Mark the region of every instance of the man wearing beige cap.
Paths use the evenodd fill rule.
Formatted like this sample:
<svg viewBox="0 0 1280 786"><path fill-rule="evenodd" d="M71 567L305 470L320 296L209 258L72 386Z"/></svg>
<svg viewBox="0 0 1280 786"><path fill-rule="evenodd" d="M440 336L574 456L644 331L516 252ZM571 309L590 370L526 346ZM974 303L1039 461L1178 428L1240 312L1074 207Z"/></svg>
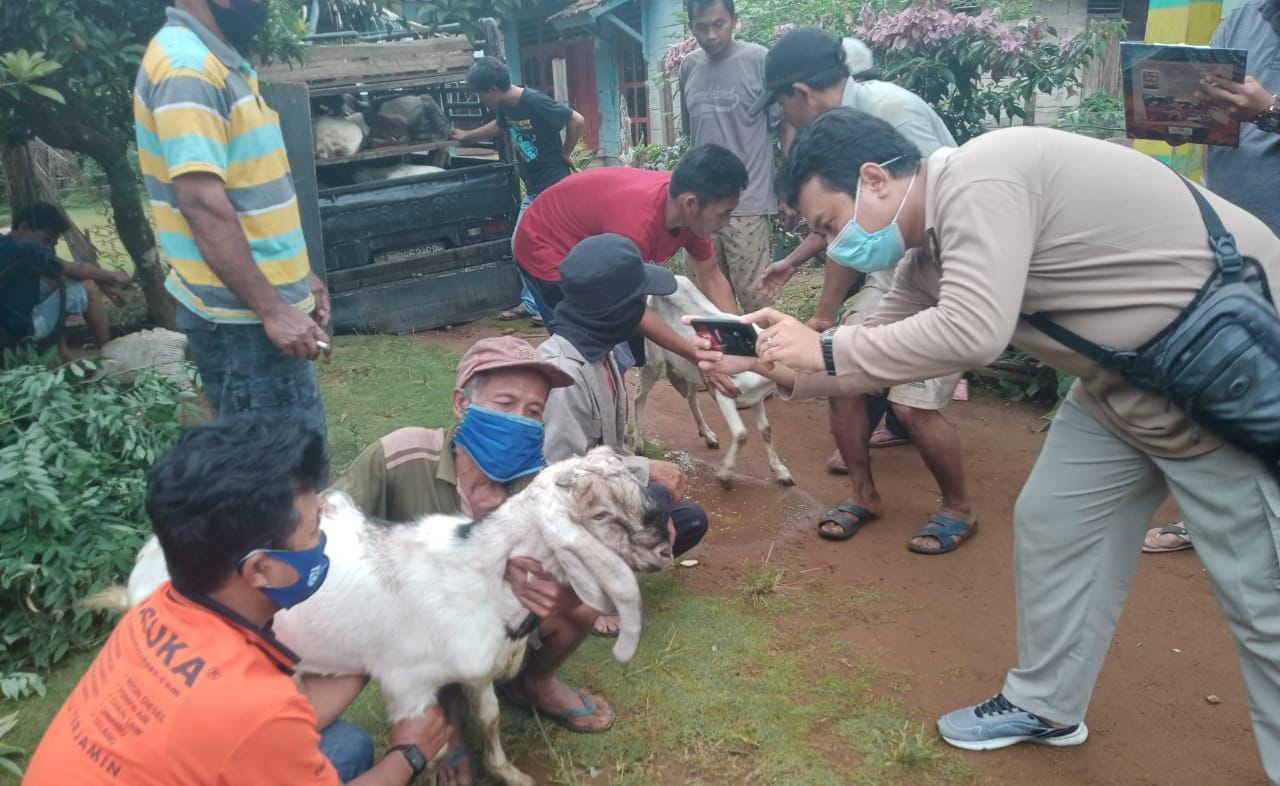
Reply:
<svg viewBox="0 0 1280 786"><path fill-rule="evenodd" d="M454 429L400 428L367 447L332 487L348 494L363 513L392 521L408 521L432 514L460 514L480 519L528 485L544 464L542 419L550 391L573 384L571 376L539 358L531 344L509 336L483 339L473 344L459 363L451 404L460 422ZM599 613L583 604L569 588L554 582L535 560L519 557L508 562L508 579L518 599L542 621L533 637L525 669L509 688L513 701L537 708L541 716L575 732L603 732L613 725L615 714L605 700L557 681L555 671L586 637ZM345 710L368 681L366 677L327 679L308 688L323 727ZM460 731L448 747L452 754L443 767L445 784L468 784L473 779ZM441 696L450 717L459 718L461 693L451 686Z"/></svg>

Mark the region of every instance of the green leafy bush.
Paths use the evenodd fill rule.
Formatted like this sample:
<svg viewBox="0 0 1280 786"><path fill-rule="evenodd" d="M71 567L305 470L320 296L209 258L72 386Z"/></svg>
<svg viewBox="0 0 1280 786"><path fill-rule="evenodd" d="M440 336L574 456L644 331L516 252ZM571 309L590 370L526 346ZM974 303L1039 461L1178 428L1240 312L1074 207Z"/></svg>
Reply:
<svg viewBox="0 0 1280 786"><path fill-rule="evenodd" d="M125 576L148 530L144 506L146 474L153 460L176 439L184 405L173 382L144 370L130 386L92 379L93 365L85 360L54 369L28 356L24 362L0 372L0 653L0 674L25 668L46 669L72 651L96 646L109 629L111 620L83 609L78 601Z"/></svg>

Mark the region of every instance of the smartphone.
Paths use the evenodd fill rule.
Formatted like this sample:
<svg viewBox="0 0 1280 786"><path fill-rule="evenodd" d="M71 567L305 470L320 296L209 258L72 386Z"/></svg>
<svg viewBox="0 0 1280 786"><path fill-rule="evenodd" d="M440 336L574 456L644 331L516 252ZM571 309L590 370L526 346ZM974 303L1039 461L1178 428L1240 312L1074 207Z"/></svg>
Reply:
<svg viewBox="0 0 1280 786"><path fill-rule="evenodd" d="M712 349L731 355L750 357L756 356L756 342L759 329L754 325L731 319L696 318L691 321L691 325L697 335L710 341Z"/></svg>

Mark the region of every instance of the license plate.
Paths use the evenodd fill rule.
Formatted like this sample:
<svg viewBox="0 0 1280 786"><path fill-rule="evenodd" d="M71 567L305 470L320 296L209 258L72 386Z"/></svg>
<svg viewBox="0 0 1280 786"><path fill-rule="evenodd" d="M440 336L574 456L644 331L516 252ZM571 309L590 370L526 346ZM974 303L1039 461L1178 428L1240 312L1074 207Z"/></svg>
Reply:
<svg viewBox="0 0 1280 786"><path fill-rule="evenodd" d="M383 251L375 253L373 260L374 264L391 263L403 261L438 253L444 251L446 247L443 242L435 242L415 246Z"/></svg>

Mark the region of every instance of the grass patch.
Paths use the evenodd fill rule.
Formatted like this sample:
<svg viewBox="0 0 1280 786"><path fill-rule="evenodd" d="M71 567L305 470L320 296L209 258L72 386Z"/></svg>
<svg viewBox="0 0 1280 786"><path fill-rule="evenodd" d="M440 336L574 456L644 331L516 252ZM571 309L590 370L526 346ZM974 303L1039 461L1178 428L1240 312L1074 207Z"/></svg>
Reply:
<svg viewBox="0 0 1280 786"><path fill-rule="evenodd" d="M331 458L335 472L345 468L365 446L396 429L407 426L440 427L452 425L455 420L451 400L459 354L445 349L427 345L410 337L344 335L336 337L334 351L330 358L317 364L318 375L328 417Z"/></svg>

